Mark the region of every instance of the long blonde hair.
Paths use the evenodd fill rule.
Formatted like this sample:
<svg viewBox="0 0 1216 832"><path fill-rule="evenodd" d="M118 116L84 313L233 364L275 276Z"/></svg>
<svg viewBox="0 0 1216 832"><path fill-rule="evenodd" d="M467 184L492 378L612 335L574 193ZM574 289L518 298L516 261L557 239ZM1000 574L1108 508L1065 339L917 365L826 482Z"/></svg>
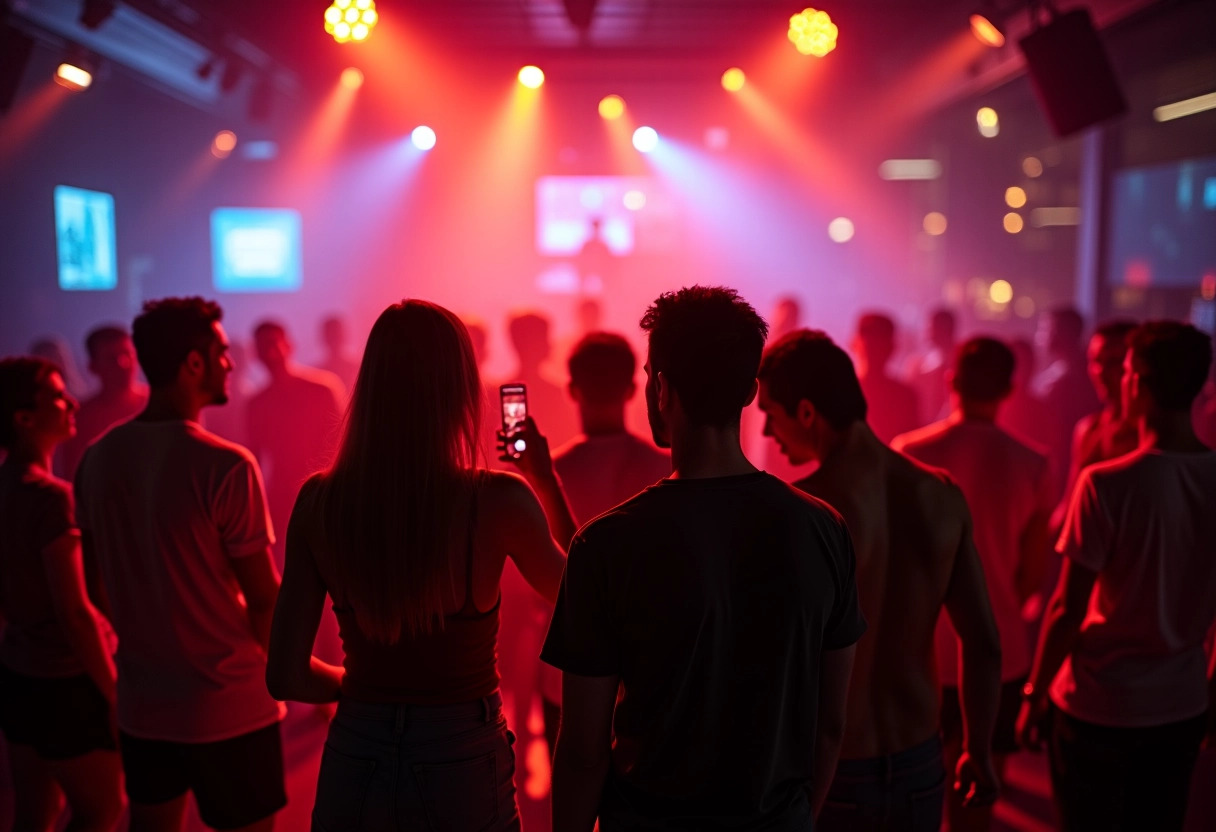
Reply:
<svg viewBox="0 0 1216 832"><path fill-rule="evenodd" d="M470 338L462 321L447 309L423 300L406 300L388 307L378 318L369 335L345 421L341 444L333 465L321 478L317 507L322 539L317 558L331 585L330 592L339 603L352 607L366 637L387 643L441 626L445 599L450 593L453 555L463 551L468 538L469 502L474 479L482 390Z"/></svg>

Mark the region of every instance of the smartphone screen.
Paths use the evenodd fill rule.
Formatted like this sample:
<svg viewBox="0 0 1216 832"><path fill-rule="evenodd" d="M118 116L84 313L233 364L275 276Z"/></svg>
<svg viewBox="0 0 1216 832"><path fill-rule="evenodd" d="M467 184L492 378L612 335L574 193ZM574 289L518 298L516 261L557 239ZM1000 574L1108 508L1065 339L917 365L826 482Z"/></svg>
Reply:
<svg viewBox="0 0 1216 832"><path fill-rule="evenodd" d="M503 431L508 438L508 451L517 457L524 449L524 439L512 440L511 436L522 426L527 416L526 386L522 384L507 384L500 387L501 406Z"/></svg>

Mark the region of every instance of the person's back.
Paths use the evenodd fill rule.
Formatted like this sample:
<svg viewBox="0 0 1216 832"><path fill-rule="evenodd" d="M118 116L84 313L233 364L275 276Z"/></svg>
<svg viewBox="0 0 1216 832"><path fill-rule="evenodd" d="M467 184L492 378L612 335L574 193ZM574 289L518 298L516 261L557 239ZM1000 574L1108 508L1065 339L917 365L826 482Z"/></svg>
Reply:
<svg viewBox="0 0 1216 832"><path fill-rule="evenodd" d="M670 456L654 447L651 443L627 432L611 435L577 437L554 453L554 462L577 522L581 525L661 479L671 472Z"/></svg>
<svg viewBox="0 0 1216 832"><path fill-rule="evenodd" d="M862 386L847 355L823 333L800 330L769 346L760 370L760 404L766 415L766 434L774 436L793 463L817 459L821 467L794 485L822 499L842 514L851 532L856 553L858 597L869 628L858 643L849 690L841 762L819 825L825 829L850 829L874 812L885 814L884 828L937 829L945 788L941 741L938 736L940 702L934 634L943 608L963 635L965 689L963 695L968 741L957 770L969 802L991 802L996 787L989 746L999 687L999 640L984 584L983 572L971 538L971 521L962 492L940 471L929 468L885 446L867 425L868 409Z"/></svg>
<svg viewBox="0 0 1216 832"><path fill-rule="evenodd" d="M1041 332L1050 362L1035 379L1032 390L1043 401L1047 417L1047 447L1051 457L1056 499L1065 496L1072 459L1074 431L1078 422L1099 410L1102 404L1089 381L1086 356L1081 343L1084 323L1079 313L1070 308L1056 308L1044 317Z"/></svg>

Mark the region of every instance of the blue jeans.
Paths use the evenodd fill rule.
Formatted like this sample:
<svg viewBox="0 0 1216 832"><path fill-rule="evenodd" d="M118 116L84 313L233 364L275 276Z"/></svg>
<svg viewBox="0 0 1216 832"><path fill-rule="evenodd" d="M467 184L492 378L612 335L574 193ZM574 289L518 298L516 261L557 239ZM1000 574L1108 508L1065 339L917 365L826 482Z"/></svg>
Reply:
<svg viewBox="0 0 1216 832"><path fill-rule="evenodd" d="M938 832L942 823L944 798L947 781L940 738L936 736L910 749L889 756L857 760L841 760L824 806L815 825L822 832L845 830L855 832Z"/></svg>
<svg viewBox="0 0 1216 832"><path fill-rule="evenodd" d="M473 702L438 706L367 703L342 699L331 723L322 758L312 822L312 832L401 832L417 830L461 832L496 832L521 829L514 788L514 739L501 712L501 697L497 694Z"/></svg>

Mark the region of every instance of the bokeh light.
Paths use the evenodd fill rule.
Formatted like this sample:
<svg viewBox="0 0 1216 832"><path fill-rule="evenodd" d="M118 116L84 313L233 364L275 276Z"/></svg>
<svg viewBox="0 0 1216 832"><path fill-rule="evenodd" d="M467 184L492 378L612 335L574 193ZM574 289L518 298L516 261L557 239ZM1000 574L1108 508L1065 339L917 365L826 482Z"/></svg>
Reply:
<svg viewBox="0 0 1216 832"><path fill-rule="evenodd" d="M999 118L997 113L992 107L982 107L977 111L976 116L977 126L981 135L987 138L991 138L999 135Z"/></svg>
<svg viewBox="0 0 1216 832"><path fill-rule="evenodd" d="M601 99L598 106L598 111L601 117L607 120L615 120L621 117L625 111L625 102L619 95L611 94Z"/></svg>
<svg viewBox="0 0 1216 832"><path fill-rule="evenodd" d="M1030 178L1037 178L1042 175L1044 169L1041 161L1037 157L1029 156L1022 161L1022 169L1024 174Z"/></svg>
<svg viewBox="0 0 1216 832"><path fill-rule="evenodd" d="M634 132L632 138L632 142L635 148L642 153L648 153L652 151L657 147L659 140L657 132L652 128L648 126L640 126Z"/></svg>
<svg viewBox="0 0 1216 832"><path fill-rule="evenodd" d="M628 210L637 211L645 207L646 203L646 197L644 193L638 190L629 190L623 196L623 204Z"/></svg>
<svg viewBox="0 0 1216 832"><path fill-rule="evenodd" d="M1016 209L1025 206L1027 200L1027 196L1024 189L1017 186L1006 188L1005 195L1005 201L1008 206Z"/></svg>
<svg viewBox="0 0 1216 832"><path fill-rule="evenodd" d="M92 82L92 74L83 68L70 63L61 63L57 68L54 80L61 86L74 91L80 91L88 88Z"/></svg>
<svg viewBox="0 0 1216 832"><path fill-rule="evenodd" d="M837 217L830 222L828 226L828 236L836 243L845 243L852 239L855 233L855 228L853 222L849 219L845 217Z"/></svg>
<svg viewBox="0 0 1216 832"><path fill-rule="evenodd" d="M945 233L948 224L947 219L943 213L939 212L930 212L924 217L923 224L923 228L925 232L932 236L939 236Z"/></svg>
<svg viewBox="0 0 1216 832"><path fill-rule="evenodd" d="M221 130L214 136L211 148L211 154L217 158L225 158L230 155L237 145L238 141L235 133L229 130Z"/></svg>
<svg viewBox="0 0 1216 832"><path fill-rule="evenodd" d="M837 47L838 28L832 21L827 12L806 7L803 11L791 17L787 36L799 53L822 58Z"/></svg>
<svg viewBox="0 0 1216 832"><path fill-rule="evenodd" d="M1036 312L1037 308L1033 299L1028 296L1023 296L1014 301L1013 307L1015 314L1019 317L1025 319L1033 318Z"/></svg>
<svg viewBox="0 0 1216 832"><path fill-rule="evenodd" d="M997 49L1005 44L1005 37L1000 28L983 14L975 13L970 16L970 25L972 33L981 43Z"/></svg>
<svg viewBox="0 0 1216 832"><path fill-rule="evenodd" d="M537 89L542 86L545 80L544 72L538 67L533 65L528 65L520 69L518 75L518 82L529 89Z"/></svg>
<svg viewBox="0 0 1216 832"><path fill-rule="evenodd" d="M1013 298L1013 288L1009 282L1003 279L999 279L992 282L989 288L988 294L991 301L996 304L1003 305L1010 303Z"/></svg>
<svg viewBox="0 0 1216 832"><path fill-rule="evenodd" d="M1016 212L1009 212L1004 215L1003 222L1003 226L1006 231L1011 234L1016 234L1022 231L1024 227L1024 221L1021 215Z"/></svg>
<svg viewBox="0 0 1216 832"><path fill-rule="evenodd" d="M324 29L339 43L354 41L360 42L367 39L378 22L378 15L374 0L334 0L324 13Z"/></svg>
<svg viewBox="0 0 1216 832"><path fill-rule="evenodd" d="M435 131L428 126L423 125L415 128L411 134L411 141L418 150L428 151L435 146L437 139Z"/></svg>
<svg viewBox="0 0 1216 832"><path fill-rule="evenodd" d="M746 82L746 77L744 71L736 67L732 67L724 72L721 79L721 84L724 89L730 92L736 92L742 89Z"/></svg>
<svg viewBox="0 0 1216 832"><path fill-rule="evenodd" d="M360 88L364 82L364 75L362 71L355 67L348 67L341 73L340 82L343 87L352 90Z"/></svg>

